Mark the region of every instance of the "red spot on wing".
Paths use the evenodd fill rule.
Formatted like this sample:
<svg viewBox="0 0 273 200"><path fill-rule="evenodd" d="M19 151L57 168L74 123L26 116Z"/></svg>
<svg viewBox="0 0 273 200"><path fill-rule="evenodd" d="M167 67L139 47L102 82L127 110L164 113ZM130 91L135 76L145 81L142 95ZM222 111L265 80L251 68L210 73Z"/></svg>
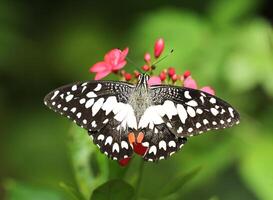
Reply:
<svg viewBox="0 0 273 200"><path fill-rule="evenodd" d="M124 167L125 166L128 164L131 158L129 157L127 158L125 158L118 161L120 165Z"/></svg>

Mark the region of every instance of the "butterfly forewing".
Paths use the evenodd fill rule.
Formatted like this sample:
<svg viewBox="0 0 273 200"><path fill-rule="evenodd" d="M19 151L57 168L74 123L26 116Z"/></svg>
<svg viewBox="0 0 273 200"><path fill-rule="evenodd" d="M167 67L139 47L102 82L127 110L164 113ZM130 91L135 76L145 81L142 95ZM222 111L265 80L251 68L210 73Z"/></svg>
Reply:
<svg viewBox="0 0 273 200"><path fill-rule="evenodd" d="M153 100L154 105L149 108L151 111L143 114L150 115L145 118L156 119L159 123L161 120L176 137L185 137L199 134L212 129L217 129L230 127L239 122L239 114L234 108L224 101L217 97L201 91L192 89L172 86L165 86L161 85L151 87L151 97ZM145 126L146 124L151 122L141 124Z"/></svg>
<svg viewBox="0 0 273 200"><path fill-rule="evenodd" d="M112 158L118 158L119 159L131 155L132 150L130 145L126 144L123 142L121 147L121 143L128 133L128 129L137 129L137 124L132 107L128 103L127 105L128 98L135 86L123 82L107 81L91 81L88 82L72 84L61 87L51 92L45 97L44 102L48 107L72 120L80 126L88 130L93 137L94 141L105 154Z"/></svg>

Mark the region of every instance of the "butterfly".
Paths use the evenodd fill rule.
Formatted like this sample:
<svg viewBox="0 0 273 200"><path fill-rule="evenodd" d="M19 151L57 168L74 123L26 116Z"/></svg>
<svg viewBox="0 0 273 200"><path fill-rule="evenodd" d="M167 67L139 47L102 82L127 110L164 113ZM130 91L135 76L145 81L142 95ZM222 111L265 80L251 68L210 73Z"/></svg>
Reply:
<svg viewBox="0 0 273 200"><path fill-rule="evenodd" d="M146 74L140 74L136 85L120 81L109 81L105 80L84 82L71 84L58 88L47 95L44 100L45 105L51 109L72 120L78 125L87 130L94 143L99 147L101 151L113 160L120 160L132 157L134 150L134 144L140 144L147 149L142 156L145 161L156 161L167 158L179 150L187 141L187 137L198 135L206 131L227 128L239 123L240 116L238 112L228 103L217 97L202 91L188 88L168 85L148 85L149 76Z"/></svg>

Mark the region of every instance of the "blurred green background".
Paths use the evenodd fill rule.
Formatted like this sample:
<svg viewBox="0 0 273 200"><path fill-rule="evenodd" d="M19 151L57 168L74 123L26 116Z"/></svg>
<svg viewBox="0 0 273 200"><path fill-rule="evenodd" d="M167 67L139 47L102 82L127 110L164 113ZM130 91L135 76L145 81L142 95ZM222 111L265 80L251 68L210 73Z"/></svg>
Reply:
<svg viewBox="0 0 273 200"><path fill-rule="evenodd" d="M174 200L178 199L241 200L273 200L273 99L273 56L272 7L269 0L240 0L146 1L142 0L136 1L10 1L0 1L0 185L0 199L15 200L57 200L62 199L81 200L90 199L161 199ZM65 84L81 80L90 80L94 77L87 71L94 63L103 59L103 55L112 48L130 47L129 57L141 66L144 53L148 51L152 52L154 41L159 37L164 37L167 50L174 49L174 54L159 64L159 70L172 65L181 73L189 68L200 86L209 85L214 87L217 95L231 103L241 114L241 124L231 129L212 132L190 139L184 149L169 159L156 163L142 163L140 158L135 158L128 167L122 168L114 161L110 161L103 156L81 128L73 126L71 122L46 108L43 104L43 97L51 90ZM135 67L128 64L125 69L132 72Z"/></svg>

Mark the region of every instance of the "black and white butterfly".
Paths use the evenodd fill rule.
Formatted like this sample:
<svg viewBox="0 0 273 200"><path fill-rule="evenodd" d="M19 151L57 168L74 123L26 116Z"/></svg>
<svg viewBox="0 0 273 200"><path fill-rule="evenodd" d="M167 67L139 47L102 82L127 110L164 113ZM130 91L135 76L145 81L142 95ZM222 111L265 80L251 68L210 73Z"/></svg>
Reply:
<svg viewBox="0 0 273 200"><path fill-rule="evenodd" d="M128 138L128 134L134 134L137 139L139 132L145 136L139 142L148 149L143 156L144 160L151 161L155 161L167 158L180 149L186 142L188 137L200 134L207 131L211 130L227 128L239 123L239 113L230 105L219 98L204 92L198 90L168 85L160 85L148 86L149 75L141 74L138 79L138 83L134 85L125 82L117 81L92 81L67 85L59 88L51 92L45 97L44 102L48 107L72 120L80 126L86 129L92 138L94 142L100 149L104 153L110 158L116 160L121 160L132 156L133 152L133 146Z"/></svg>

